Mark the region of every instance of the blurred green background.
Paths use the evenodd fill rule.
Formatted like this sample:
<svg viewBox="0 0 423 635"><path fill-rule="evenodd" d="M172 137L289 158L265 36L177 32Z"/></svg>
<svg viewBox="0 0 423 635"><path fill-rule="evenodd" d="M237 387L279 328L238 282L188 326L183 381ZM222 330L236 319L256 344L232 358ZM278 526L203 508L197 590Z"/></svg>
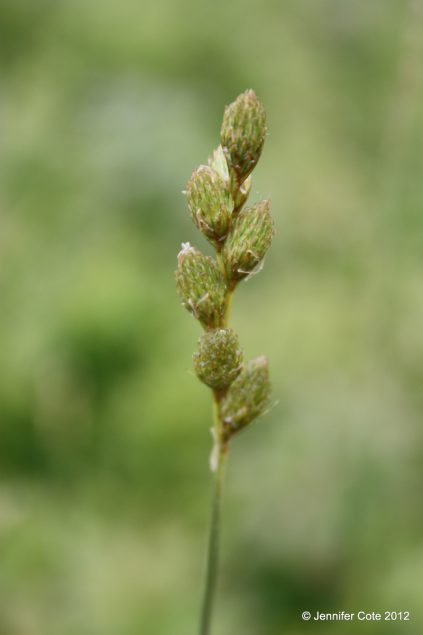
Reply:
<svg viewBox="0 0 423 635"><path fill-rule="evenodd" d="M201 330L179 303L172 278L181 241L209 250L191 223L181 191L192 170L216 147L223 107L249 86L255 89L266 105L270 133L254 176L252 200L270 196L278 233L262 273L238 288L232 322L249 356L269 353L275 406L233 443L226 487L222 566L214 634L219 635L301 635L311 633L423 633L423 431L423 263L423 8L421 0L241 0L206 2L175 0L103 2L96 0L5 0L0 6L0 553L0 635L187 635L197 631L209 510L210 394L191 373L191 354ZM302 623L301 611L409 610L412 620L402 623Z"/></svg>

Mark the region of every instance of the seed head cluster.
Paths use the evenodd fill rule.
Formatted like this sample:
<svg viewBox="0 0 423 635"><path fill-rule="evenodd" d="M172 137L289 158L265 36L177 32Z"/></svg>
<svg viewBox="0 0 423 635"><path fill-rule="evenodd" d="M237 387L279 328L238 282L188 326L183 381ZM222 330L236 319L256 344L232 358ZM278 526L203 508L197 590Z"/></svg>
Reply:
<svg viewBox="0 0 423 635"><path fill-rule="evenodd" d="M205 331L199 340L197 349L193 356L194 369L199 379L212 389L218 409L219 426L214 432L219 448L225 447L233 435L267 410L270 394L270 386L267 357L259 357L245 363L237 335L227 326L232 295L239 282L259 270L273 237L274 227L268 200L263 200L243 209L251 191L251 173L260 158L267 131L264 107L253 90L247 90L225 109L220 137L221 143L213 152L207 164L195 169L185 188L189 211L193 221L198 229L215 248L216 258L205 256L202 252L186 243L178 255L178 265L175 273L177 289L183 304L201 324Z"/></svg>

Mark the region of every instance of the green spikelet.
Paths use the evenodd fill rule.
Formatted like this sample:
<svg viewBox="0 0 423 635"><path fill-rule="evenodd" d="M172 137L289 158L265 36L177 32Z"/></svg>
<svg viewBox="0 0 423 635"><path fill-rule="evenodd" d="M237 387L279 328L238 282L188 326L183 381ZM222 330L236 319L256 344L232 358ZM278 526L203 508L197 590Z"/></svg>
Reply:
<svg viewBox="0 0 423 635"><path fill-rule="evenodd" d="M237 217L225 244L223 255L227 278L233 284L252 273L264 257L270 245L274 231L273 223L270 213L270 202L265 200L241 211Z"/></svg>
<svg viewBox="0 0 423 635"><path fill-rule="evenodd" d="M259 159L261 154L267 130L265 113L263 105L253 90L248 90L243 93L233 102L225 108L221 132L221 144L230 169L233 173L239 186L253 170Z"/></svg>
<svg viewBox="0 0 423 635"><path fill-rule="evenodd" d="M225 181L220 174L209 166L200 166L192 175L186 186L186 193L189 209L194 222L200 231L217 247L225 239L230 227L231 216L234 205L233 200L228 190Z"/></svg>
<svg viewBox="0 0 423 635"><path fill-rule="evenodd" d="M242 368L243 355L240 347L238 338L232 329L216 329L203 334L199 340L197 350L193 356L194 369L199 379L208 386L214 389L223 389L229 386L239 374Z"/></svg>
<svg viewBox="0 0 423 635"><path fill-rule="evenodd" d="M226 290L225 282L222 278L218 265L213 259L205 255L185 242L178 256L178 266L175 274L177 289L183 304L206 328L216 328L221 324Z"/></svg>
<svg viewBox="0 0 423 635"><path fill-rule="evenodd" d="M268 367L268 361L266 357L262 356L248 362L245 366L241 373L232 384L221 402L221 407L220 411L225 431L227 438L247 425L254 419L263 414L268 407L271 389Z"/></svg>

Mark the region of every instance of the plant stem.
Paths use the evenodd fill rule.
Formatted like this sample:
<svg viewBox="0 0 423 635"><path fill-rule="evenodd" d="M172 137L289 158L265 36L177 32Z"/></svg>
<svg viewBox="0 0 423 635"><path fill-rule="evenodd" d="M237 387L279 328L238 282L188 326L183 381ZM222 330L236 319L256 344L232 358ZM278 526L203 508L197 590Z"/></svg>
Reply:
<svg viewBox="0 0 423 635"><path fill-rule="evenodd" d="M228 285L224 301L224 310L223 319L221 324L221 328L227 328L229 320L233 296L235 288L235 285L230 286ZM225 268L223 258L221 252L217 252L216 257L217 261L223 276L226 278Z"/></svg>
<svg viewBox="0 0 423 635"><path fill-rule="evenodd" d="M223 328L226 328L228 324L232 302L232 301L234 290L228 290L226 295L225 302L225 309L223 321Z"/></svg>
<svg viewBox="0 0 423 635"><path fill-rule="evenodd" d="M226 461L227 449L219 444L218 462L214 477L212 503L209 536L207 560L206 582L203 601L199 635L209 635L210 631L214 597L216 588L218 570L220 527L220 522L225 463Z"/></svg>

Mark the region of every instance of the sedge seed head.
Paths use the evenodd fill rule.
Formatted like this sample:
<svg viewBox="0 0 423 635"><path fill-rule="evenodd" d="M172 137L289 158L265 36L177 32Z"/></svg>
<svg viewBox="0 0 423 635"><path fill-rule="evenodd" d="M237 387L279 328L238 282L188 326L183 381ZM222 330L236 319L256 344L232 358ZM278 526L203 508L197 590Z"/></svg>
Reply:
<svg viewBox="0 0 423 635"><path fill-rule="evenodd" d="M199 379L208 386L214 389L223 389L228 387L240 373L242 368L243 354L239 344L238 338L232 329L218 329L205 332L199 340L197 350L193 356L194 369Z"/></svg>
<svg viewBox="0 0 423 635"><path fill-rule="evenodd" d="M262 102L258 98L254 91L250 89L238 96L236 100L225 108L221 131L221 144L229 166L236 175L236 179L240 185L254 168L260 157L267 132L265 112Z"/></svg>
<svg viewBox="0 0 423 635"><path fill-rule="evenodd" d="M244 427L256 418L264 413L269 404L271 389L269 377L268 361L266 357L262 356L249 361L244 367L242 371L231 385L221 403L221 414L226 433L230 436Z"/></svg>
<svg viewBox="0 0 423 635"><path fill-rule="evenodd" d="M199 230L214 244L218 244L224 240L229 230L231 220L231 216L234 204L226 185L224 178L216 171L208 166L200 166L192 175L186 186L186 193L189 209L193 220Z"/></svg>
<svg viewBox="0 0 423 635"><path fill-rule="evenodd" d="M226 287L219 268L215 261L190 245L186 242L178 255L178 265L175 274L177 290L184 306L207 328L215 328L222 322L223 309Z"/></svg>
<svg viewBox="0 0 423 635"><path fill-rule="evenodd" d="M264 200L248 208L243 209L236 218L227 239L223 252L226 274L230 281L236 282L250 275L262 261L270 245L274 231L273 221L270 212L270 204L268 200Z"/></svg>

